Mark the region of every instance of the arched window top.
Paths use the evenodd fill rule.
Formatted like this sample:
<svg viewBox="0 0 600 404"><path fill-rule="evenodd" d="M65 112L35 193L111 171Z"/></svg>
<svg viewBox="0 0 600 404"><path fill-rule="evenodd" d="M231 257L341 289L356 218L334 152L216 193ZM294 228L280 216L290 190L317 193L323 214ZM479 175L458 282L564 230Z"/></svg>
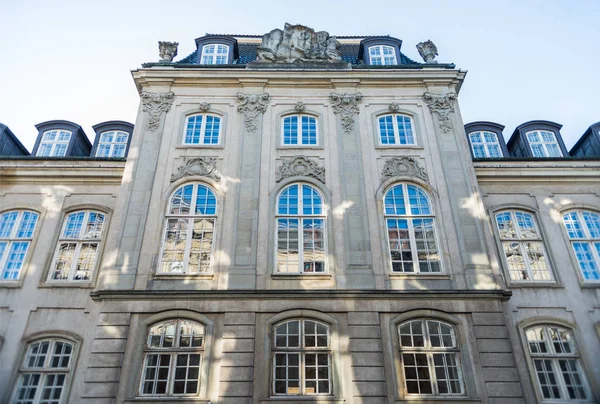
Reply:
<svg viewBox="0 0 600 404"><path fill-rule="evenodd" d="M398 64L394 47L386 45L373 45L368 48L369 55L370 65L394 65Z"/></svg>
<svg viewBox="0 0 600 404"><path fill-rule="evenodd" d="M221 121L222 117L216 114L210 113L198 113L186 117L184 137L183 143L190 145L216 145L220 144Z"/></svg>
<svg viewBox="0 0 600 404"><path fill-rule="evenodd" d="M563 214L563 221L581 272L585 281L600 281L600 213L588 210L573 210Z"/></svg>
<svg viewBox="0 0 600 404"><path fill-rule="evenodd" d="M600 213L587 210L573 210L575 211L570 211L563 214L563 219L570 239L600 239Z"/></svg>
<svg viewBox="0 0 600 404"><path fill-rule="evenodd" d="M415 348L419 347L426 348L456 348L458 345L453 325L436 319L415 319L403 323L399 325L400 345L404 348Z"/></svg>
<svg viewBox="0 0 600 404"><path fill-rule="evenodd" d="M205 329L204 325L192 320L182 319L174 319L159 322L154 324L148 328L148 333L146 345L148 349L159 349L164 348L173 349L179 348L183 349L190 348L198 348L204 346L204 341Z"/></svg>
<svg viewBox="0 0 600 404"><path fill-rule="evenodd" d="M274 325L274 339L273 343L276 348L328 348L330 345L330 327L325 323L311 319L294 319L284 321Z"/></svg>
<svg viewBox="0 0 600 404"><path fill-rule="evenodd" d="M0 240L3 239L21 238L26 239L32 238L33 233L39 216L39 214L35 212L27 210L12 210L0 213ZM4 244L0 244L0 248Z"/></svg>
<svg viewBox="0 0 600 404"><path fill-rule="evenodd" d="M495 214L498 229L501 239L541 239L541 236L536 224L533 214L525 211L515 210L505 210Z"/></svg>
<svg viewBox="0 0 600 404"><path fill-rule="evenodd" d="M394 114L379 115L378 122L379 138L381 145L415 145L416 143L414 132L413 118L410 115L396 113Z"/></svg>
<svg viewBox="0 0 600 404"><path fill-rule="evenodd" d="M313 186L306 184L295 183L288 186L282 190L277 200L277 211L278 215L322 215L324 211L323 208L323 198L320 192Z"/></svg>
<svg viewBox="0 0 600 404"><path fill-rule="evenodd" d="M217 199L213 190L209 187L201 183L192 183L183 185L174 191L170 199L169 210L169 215L182 215L205 216L212 216L216 215L217 209Z"/></svg>
<svg viewBox="0 0 600 404"><path fill-rule="evenodd" d="M315 116L304 114L291 114L282 117L282 144L287 146L300 145L317 145L317 119Z"/></svg>
<svg viewBox="0 0 600 404"><path fill-rule="evenodd" d="M562 355L571 355L577 352L571 331L563 327L554 325L537 325L526 328L525 333L530 353L535 354Z"/></svg>
<svg viewBox="0 0 600 404"><path fill-rule="evenodd" d="M433 212L429 196L422 188L411 184L401 183L393 186L386 192L384 197L385 215L392 215L409 216L414 215L433 215Z"/></svg>

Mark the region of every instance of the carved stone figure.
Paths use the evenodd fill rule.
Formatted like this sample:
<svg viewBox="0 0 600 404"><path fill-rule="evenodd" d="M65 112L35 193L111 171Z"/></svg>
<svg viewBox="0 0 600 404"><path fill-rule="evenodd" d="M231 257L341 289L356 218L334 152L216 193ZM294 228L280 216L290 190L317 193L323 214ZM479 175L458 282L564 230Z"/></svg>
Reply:
<svg viewBox="0 0 600 404"><path fill-rule="evenodd" d="M303 102L302 101L298 101L294 107L297 112L301 113L305 110L305 106Z"/></svg>
<svg viewBox="0 0 600 404"><path fill-rule="evenodd" d="M398 112L400 109L400 105L398 103L394 102L393 102L389 104L389 110L393 112Z"/></svg>
<svg viewBox="0 0 600 404"><path fill-rule="evenodd" d="M362 99L362 93L351 94L345 93L341 94L337 93L330 93L330 100L333 105L334 113L340 115L342 127L345 132L350 133L354 128L354 114L359 114L359 109L357 105Z"/></svg>
<svg viewBox="0 0 600 404"><path fill-rule="evenodd" d="M270 100L270 97L268 93L258 94L249 94L237 93L237 102L241 105L238 105L237 110L240 113L244 114L245 120L244 118L245 127L248 132L256 132L258 126L256 120L258 115L265 112Z"/></svg>
<svg viewBox="0 0 600 404"><path fill-rule="evenodd" d="M221 177L216 168L217 157L199 157L195 158L183 157L183 163L178 167L176 172L171 175L171 183L186 176L195 175L208 177L220 182Z"/></svg>
<svg viewBox="0 0 600 404"><path fill-rule="evenodd" d="M159 55L161 59L160 62L171 62L177 54L178 46L178 42L169 42L159 41Z"/></svg>
<svg viewBox="0 0 600 404"><path fill-rule="evenodd" d="M172 105L174 97L174 92L162 93L155 93L143 92L141 97L142 99L142 107L144 112L148 112L149 116L149 119L147 123L147 130L152 131L158 129L160 121L160 116L162 112L168 112Z"/></svg>
<svg viewBox="0 0 600 404"><path fill-rule="evenodd" d="M200 103L199 104L199 111L202 112L206 112L210 109L211 105L210 103L206 102L202 102Z"/></svg>
<svg viewBox="0 0 600 404"><path fill-rule="evenodd" d="M431 111L438 115L440 122L440 128L445 132L449 132L453 126L449 117L449 113L454 112L454 107L453 102L457 97L456 93L436 94L427 92L423 94L423 99L428 105Z"/></svg>
<svg viewBox="0 0 600 404"><path fill-rule="evenodd" d="M427 182L428 180L428 176L423 167L421 167L416 159L412 157L394 157L386 160L381 176L381 182L383 182L390 178L406 176L420 179Z"/></svg>
<svg viewBox="0 0 600 404"><path fill-rule="evenodd" d="M325 184L325 168L316 161L302 156L294 156L292 157L284 157L281 159L282 163L278 168L276 174L276 183L286 178L294 176L301 176L314 178Z"/></svg>
<svg viewBox="0 0 600 404"><path fill-rule="evenodd" d="M261 46L257 48L257 62L286 63L319 62L336 62L341 61L341 54L339 50L340 44L334 36L330 36L328 32L324 31L315 32L314 29L301 25L294 25L286 23L283 31L279 29L275 29L263 36Z"/></svg>
<svg viewBox="0 0 600 404"><path fill-rule="evenodd" d="M438 55L438 51L436 45L430 40L426 40L428 41L418 43L416 46L419 52L419 53L426 63L434 64L439 62L433 59Z"/></svg>

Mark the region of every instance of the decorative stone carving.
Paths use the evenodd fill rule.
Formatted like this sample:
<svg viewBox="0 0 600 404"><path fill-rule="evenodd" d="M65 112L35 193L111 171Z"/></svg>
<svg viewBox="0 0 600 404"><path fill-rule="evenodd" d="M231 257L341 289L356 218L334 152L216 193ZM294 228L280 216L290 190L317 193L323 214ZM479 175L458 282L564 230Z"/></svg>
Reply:
<svg viewBox="0 0 600 404"><path fill-rule="evenodd" d="M389 104L389 110L393 112L398 112L400 109L400 105L397 103L393 102Z"/></svg>
<svg viewBox="0 0 600 404"><path fill-rule="evenodd" d="M149 116L149 119L147 123L147 130L152 131L157 130L159 126L161 113L169 111L172 105L174 97L174 93L170 92L166 93L156 93L142 92L142 107L144 112L148 112Z"/></svg>
<svg viewBox="0 0 600 404"><path fill-rule="evenodd" d="M160 62L171 62L177 54L178 46L178 42L169 42L159 41L159 55L161 59Z"/></svg>
<svg viewBox="0 0 600 404"><path fill-rule="evenodd" d="M295 110L300 113L301 113L305 110L305 106L303 102L302 101L298 101L295 106Z"/></svg>
<svg viewBox="0 0 600 404"><path fill-rule="evenodd" d="M420 166L417 160L412 157L394 157L386 160L381 176L381 182L383 182L390 178L401 176L406 176L420 179L427 182L428 180L428 176L424 168Z"/></svg>
<svg viewBox="0 0 600 404"><path fill-rule="evenodd" d="M452 130L452 124L448 114L454 111L453 101L458 97L456 93L435 94L427 92L423 94L423 99L428 105L430 110L438 115L440 122L440 128L445 132Z"/></svg>
<svg viewBox="0 0 600 404"><path fill-rule="evenodd" d="M210 103L206 102L202 102L200 103L199 104L199 111L202 112L206 112L210 109L211 105Z"/></svg>
<svg viewBox="0 0 600 404"><path fill-rule="evenodd" d="M237 110L240 113L244 114L245 119L244 120L245 127L248 132L256 132L258 126L256 120L259 114L264 113L270 101L270 97L268 93L258 94L249 94L237 93L237 102L241 105L238 105Z"/></svg>
<svg viewBox="0 0 600 404"><path fill-rule="evenodd" d="M291 157L283 157L281 160L281 164L278 168L276 174L276 183L286 178L294 176L299 176L310 177L318 180L323 183L325 183L325 168L316 161L302 156L295 156Z"/></svg>
<svg viewBox="0 0 600 404"><path fill-rule="evenodd" d="M341 53L339 50L340 45L335 36L330 36L328 32L324 31L315 32L314 29L301 25L294 25L285 23L283 32L281 29L275 29L263 36L261 46L257 48L257 62L286 63L316 62L318 63L337 62L341 61Z"/></svg>
<svg viewBox="0 0 600 404"><path fill-rule="evenodd" d="M436 45L430 40L426 40L428 41L418 43L416 46L420 55L426 63L431 64L436 64L439 62L433 59L438 55L438 51Z"/></svg>
<svg viewBox="0 0 600 404"><path fill-rule="evenodd" d="M354 129L354 114L359 114L359 109L357 105L362 99L362 93L350 94L346 93L342 94L336 93L330 93L330 100L333 104L334 113L340 115L343 130L348 133Z"/></svg>
<svg viewBox="0 0 600 404"><path fill-rule="evenodd" d="M186 176L194 175L208 177L220 182L221 176L216 169L217 157L197 157L191 158L187 157L183 157L183 163L178 167L176 172L171 175L171 183Z"/></svg>

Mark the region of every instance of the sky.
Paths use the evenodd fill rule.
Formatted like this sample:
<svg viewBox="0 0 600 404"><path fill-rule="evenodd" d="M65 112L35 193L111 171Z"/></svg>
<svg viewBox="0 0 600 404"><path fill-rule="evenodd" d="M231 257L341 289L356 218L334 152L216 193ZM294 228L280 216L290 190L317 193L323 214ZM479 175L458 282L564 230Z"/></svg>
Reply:
<svg viewBox="0 0 600 404"><path fill-rule="evenodd" d="M519 124L536 119L550 120L564 125L561 131L567 148L571 147L590 125L600 120L600 0L441 1L321 0L286 1L202 0L131 0L77 1L5 0L0 3L0 54L4 55L0 64L0 121L8 126L31 152L37 133L34 124L61 118L80 124L92 142L95 136L92 125L109 120L122 120L134 123L140 99L130 73L144 62L158 61L158 40L180 42L177 61L194 51L196 38L208 33L261 35L288 22L327 31L332 35L390 35L403 41L402 52L414 60L422 61L414 45L429 38L437 45L439 62L450 62L468 73L458 98L465 123L482 120L496 122L506 126L503 133L507 140Z"/></svg>

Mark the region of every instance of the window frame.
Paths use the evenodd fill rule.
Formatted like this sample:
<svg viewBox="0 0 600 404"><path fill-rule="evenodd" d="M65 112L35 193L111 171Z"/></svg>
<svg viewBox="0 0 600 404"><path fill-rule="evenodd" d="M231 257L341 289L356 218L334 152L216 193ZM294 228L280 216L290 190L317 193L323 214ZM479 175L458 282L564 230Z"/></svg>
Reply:
<svg viewBox="0 0 600 404"><path fill-rule="evenodd" d="M106 158L125 158L127 154L127 148L129 143L130 133L122 130L116 129L107 130L99 134L98 144L95 151L95 157ZM126 140L123 142L115 142L117 141L109 142L103 142L102 140L103 136L110 133L114 133L115 137L123 134L127 136ZM109 149L108 156L100 156L99 154L101 149L103 145L108 145ZM123 146L123 156L115 156L114 154L115 146Z"/></svg>
<svg viewBox="0 0 600 404"><path fill-rule="evenodd" d="M393 66L398 65L398 56L395 47L388 44L372 44L374 45L369 45L367 49L367 53L369 58L369 66ZM393 63L385 63L385 58L390 56L389 54L387 55L384 54L384 49L388 49L392 49ZM381 53L378 55L371 55L371 49L379 49ZM372 58L381 58L381 63L374 63Z"/></svg>
<svg viewBox="0 0 600 404"><path fill-rule="evenodd" d="M596 215L600 215L600 211L587 208L578 208L561 211L562 225L566 239L569 244L569 250L577 273L582 283L594 285L600 284L600 248L594 248L594 244L600 244L600 236L595 238L591 234L588 227L585 224L584 212L588 212ZM595 273L597 273L599 279L587 279L584 274L582 267L574 247L574 243L579 243L591 245L590 246L592 261L596 267ZM567 224L564 217L574 212L580 225L580 229L584 236L583 238L571 238Z"/></svg>
<svg viewBox="0 0 600 404"><path fill-rule="evenodd" d="M289 148L321 148L322 144L319 140L320 136L319 123L319 119L317 115L306 113L288 113L290 114L285 114L280 117L281 127L280 126L281 135L278 143L280 147ZM296 117L298 118L296 136L297 142L288 144L285 143L286 135L286 128L285 119ZM315 142L314 144L308 143L303 143L303 127L302 118L305 117L314 120L314 136Z"/></svg>
<svg viewBox="0 0 600 404"><path fill-rule="evenodd" d="M224 121L224 116L214 112L196 112L194 113L186 114L183 123L183 132L181 144L184 147L223 147ZM199 140L198 143L186 142L188 135L188 130L189 120L198 116L202 116ZM216 123L218 126L217 139L217 143L205 143L204 141L207 139L206 134L207 118L209 116L218 120ZM216 122L213 119L213 128Z"/></svg>
<svg viewBox="0 0 600 404"><path fill-rule="evenodd" d="M207 43L202 45L202 48L200 54L200 65L225 65L229 63L229 57L231 50L231 46L226 44L220 43ZM205 53L205 49L211 46L215 46L214 47L215 52ZM226 53L220 55L218 52L220 46L226 48ZM218 58L225 56L225 63L218 63ZM210 63L204 63L204 57L210 57L211 59Z"/></svg>
<svg viewBox="0 0 600 404"><path fill-rule="evenodd" d="M476 130L468 134L471 151L473 155L473 158L503 158L504 155L498 134L492 131L488 130ZM480 134L482 142L477 142L478 145L482 145L484 150L484 156L482 157L476 156L475 147L472 136L476 134ZM499 156L491 156L489 145L495 145L498 146ZM488 142L484 139L486 134L490 134L496 137L496 142Z"/></svg>
<svg viewBox="0 0 600 404"><path fill-rule="evenodd" d="M40 139L36 152L36 157L66 157L69 151L69 147L73 139L73 132L69 130L57 128L58 129L51 129L44 131ZM49 134L53 132L56 132L56 136L60 136L64 134L68 134L69 136L68 140L54 140L50 141L43 139ZM60 155L56 155L56 150L59 145L65 145L64 154ZM42 154L42 150L44 145L50 145L50 151L48 155Z"/></svg>
<svg viewBox="0 0 600 404"><path fill-rule="evenodd" d="M532 157L537 158L560 158L565 157L560 145L557 134L555 132L545 129L534 129L529 131L525 132L525 137ZM556 156L551 156L548 149L548 145L552 145L553 144L555 145L560 155ZM540 145L544 152L544 156L536 156L532 145ZM542 133L544 132L550 134L554 137L554 141L544 141ZM541 140L533 142L530 139L530 134L537 134Z"/></svg>
<svg viewBox="0 0 600 404"><path fill-rule="evenodd" d="M34 241L36 240L38 224L41 220L41 213L32 209L24 208L10 208L0 212L0 217L13 212L17 212L17 216L10 234L5 238L0 237L0 243L6 243L4 248L0 254L0 283L17 283L21 281L25 278L24 274L27 268L29 260L32 254L30 252L33 248ZM6 267L10 254L12 245L16 243L24 243L28 243L22 259L20 265L16 278L10 278L4 279L4 274L9 272ZM34 225L30 237L18 237L19 227L21 227L23 222L23 217L26 212L36 216Z"/></svg>
<svg viewBox="0 0 600 404"><path fill-rule="evenodd" d="M381 148L407 148L418 147L420 146L417 139L416 121L414 115L403 112L387 112L385 113L375 115L375 121L377 141L377 146ZM413 142L411 143L401 143L400 131L398 124L398 117L400 116L406 118L410 126L411 135ZM381 120L387 117L392 117L392 130L394 143L383 143L383 136L381 124ZM405 134L407 138L409 137Z"/></svg>

